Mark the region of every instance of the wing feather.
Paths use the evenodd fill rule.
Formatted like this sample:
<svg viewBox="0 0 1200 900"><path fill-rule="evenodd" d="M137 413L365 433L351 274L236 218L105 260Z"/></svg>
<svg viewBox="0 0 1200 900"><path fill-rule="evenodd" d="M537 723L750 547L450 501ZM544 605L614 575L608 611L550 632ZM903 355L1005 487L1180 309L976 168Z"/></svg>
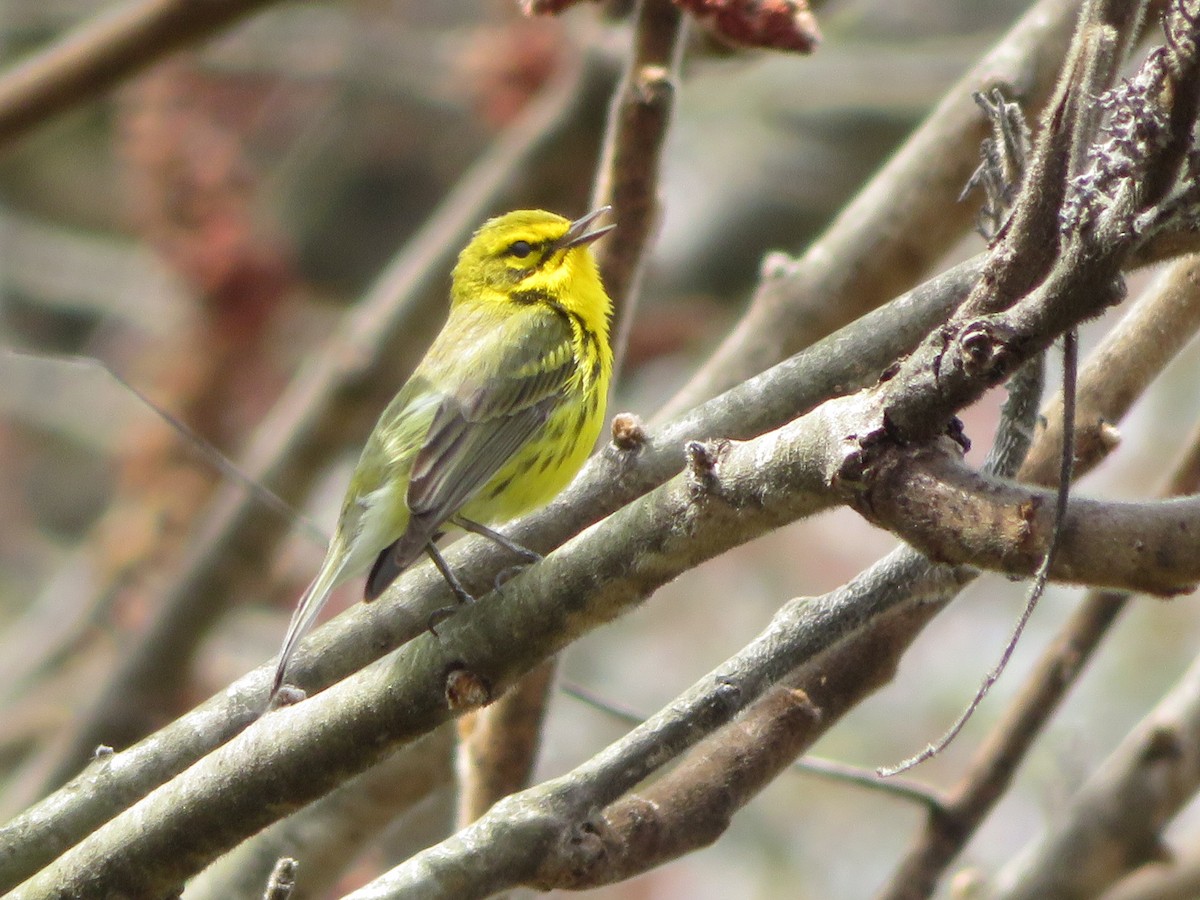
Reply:
<svg viewBox="0 0 1200 900"><path fill-rule="evenodd" d="M565 400L565 391L577 371L570 324L563 317L542 306L515 320L507 320L520 327L496 327L486 337L493 345L478 352L478 358L494 361L487 374L469 373L441 399L413 463L407 491L408 525L404 534L380 554L368 580L367 596L376 596L421 553L439 527L470 499L539 431L555 408Z"/></svg>

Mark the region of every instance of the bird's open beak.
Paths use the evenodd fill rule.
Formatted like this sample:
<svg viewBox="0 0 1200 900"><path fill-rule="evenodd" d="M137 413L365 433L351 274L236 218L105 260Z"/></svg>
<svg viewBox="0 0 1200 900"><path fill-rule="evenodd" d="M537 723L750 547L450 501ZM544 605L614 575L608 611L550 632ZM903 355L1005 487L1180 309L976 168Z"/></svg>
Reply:
<svg viewBox="0 0 1200 900"><path fill-rule="evenodd" d="M567 231L560 240L556 249L568 249L593 242L616 227L615 223L592 230L588 230L590 225L603 215L611 211L611 206L605 205L572 222Z"/></svg>

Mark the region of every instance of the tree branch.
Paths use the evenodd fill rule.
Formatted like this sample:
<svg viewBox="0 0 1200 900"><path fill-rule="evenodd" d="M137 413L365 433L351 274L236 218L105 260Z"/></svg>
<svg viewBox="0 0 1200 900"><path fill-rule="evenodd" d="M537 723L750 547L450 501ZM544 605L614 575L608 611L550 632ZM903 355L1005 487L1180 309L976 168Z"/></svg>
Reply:
<svg viewBox="0 0 1200 900"><path fill-rule="evenodd" d="M1200 662L1194 664L1158 706L1134 729L1059 813L1051 829L998 876L995 897L1007 899L1052 897L1075 898L1094 897L1131 870L1164 857L1161 833L1172 817L1190 800L1200 784Z"/></svg>
<svg viewBox="0 0 1200 900"><path fill-rule="evenodd" d="M855 506L867 517L880 523L935 560L1022 575L1033 574L1043 559L1054 525L1054 496L1053 492L988 478L968 468L957 454L943 448L923 448L893 454L877 467ZM1181 499L1126 503L1073 498L1062 526L1062 541L1050 572L1054 580L1128 589L1164 596L1190 592L1200 579L1200 499L1200 495Z"/></svg>
<svg viewBox="0 0 1200 900"><path fill-rule="evenodd" d="M453 728L444 726L343 784L318 801L276 823L221 858L187 883L188 900L222 900L254 896L281 857L291 857L299 863L295 881L305 896L316 897L329 894L341 878L386 827L433 792L452 783Z"/></svg>

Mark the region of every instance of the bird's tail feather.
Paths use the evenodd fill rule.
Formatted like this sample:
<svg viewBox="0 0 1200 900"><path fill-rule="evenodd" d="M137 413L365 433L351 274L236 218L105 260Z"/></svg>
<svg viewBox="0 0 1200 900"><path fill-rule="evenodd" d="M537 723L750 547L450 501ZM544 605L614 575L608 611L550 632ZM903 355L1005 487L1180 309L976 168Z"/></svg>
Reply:
<svg viewBox="0 0 1200 900"><path fill-rule="evenodd" d="M341 582L347 556L336 547L331 547L319 573L303 594L293 614L282 645L271 691L272 698L283 684L289 662L298 644L307 633L326 602L331 591Z"/></svg>

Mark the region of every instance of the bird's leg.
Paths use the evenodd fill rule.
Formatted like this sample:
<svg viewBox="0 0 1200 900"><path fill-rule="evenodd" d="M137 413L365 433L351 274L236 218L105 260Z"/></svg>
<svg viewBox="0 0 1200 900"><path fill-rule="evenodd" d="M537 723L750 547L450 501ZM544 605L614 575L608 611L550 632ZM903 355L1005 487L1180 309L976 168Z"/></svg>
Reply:
<svg viewBox="0 0 1200 900"><path fill-rule="evenodd" d="M431 613L427 625L428 630L437 637L436 626L451 616L463 605L474 603L474 597L465 590L433 542L426 544L426 551L432 561L441 574L455 596L459 605L440 608Z"/></svg>
<svg viewBox="0 0 1200 900"><path fill-rule="evenodd" d="M503 570L497 574L493 586L495 590L499 591L505 583L525 569L526 567L543 559L542 555L516 543L502 534L480 523L465 518L461 516L454 516L451 521L466 530L487 538L525 560L523 563Z"/></svg>
<svg viewBox="0 0 1200 900"><path fill-rule="evenodd" d="M534 563L543 559L542 555L516 543L502 534L482 524L458 515L451 518L452 522L465 530L482 536L501 546L530 563Z"/></svg>

